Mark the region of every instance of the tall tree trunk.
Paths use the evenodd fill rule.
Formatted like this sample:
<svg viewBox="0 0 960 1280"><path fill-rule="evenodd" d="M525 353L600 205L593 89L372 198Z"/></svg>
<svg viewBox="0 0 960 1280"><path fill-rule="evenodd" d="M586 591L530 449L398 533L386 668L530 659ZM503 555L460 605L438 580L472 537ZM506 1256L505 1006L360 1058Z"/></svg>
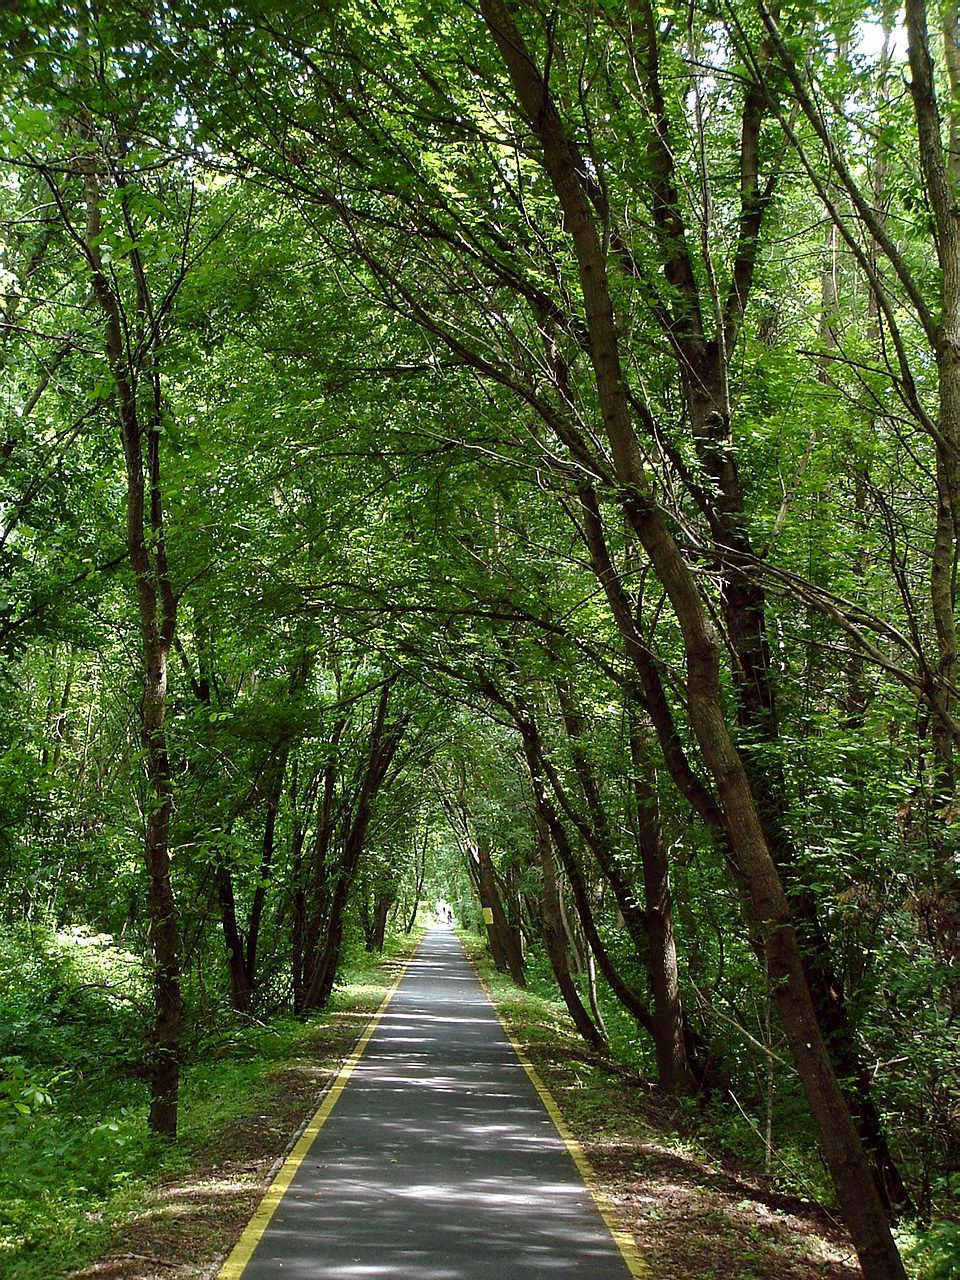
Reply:
<svg viewBox="0 0 960 1280"><path fill-rule="evenodd" d="M786 789L778 761L779 733L777 698L767 632L767 605L764 587L744 567L754 561L731 427L728 374L753 281L761 226L774 189L775 173L761 185L759 141L772 87L765 74L774 46L765 38L756 51L753 81L744 94L741 123L740 170L741 211L733 272L726 300L715 297L716 336L708 339L704 329L701 287L689 253L667 113L660 81L655 14L649 0L632 0L646 41L639 69L655 111L655 127L648 132L654 217L667 277L677 287L661 318L678 361L697 454L714 487L711 493L698 490L717 552L721 607L727 636L736 658L731 671L737 693L737 721L747 732L742 758L764 830L766 842L788 891L815 1005L837 1073L846 1086L860 1133L871 1154L877 1186L884 1203L909 1208L909 1197L888 1147L870 1090L870 1079L852 1024L843 987L832 958L830 942L792 844L783 829ZM824 285L824 332L830 334L830 308L836 303L833 269Z"/></svg>
<svg viewBox="0 0 960 1280"><path fill-rule="evenodd" d="M801 926L802 954L817 1013L838 1078L843 1081L860 1135L868 1149L878 1190L885 1204L909 1205L909 1196L892 1156L871 1093L868 1071L857 1049L847 1013L843 988L829 958L829 950L817 920L816 904L808 888L791 880L791 904ZM584 488L580 494L584 533L593 567L603 588L624 641L626 653L638 671L640 699L654 726L668 770L676 786L708 825L732 872L736 875L736 859L722 808L693 771L680 740L656 667L648 648L638 632L634 616L607 549L595 491ZM780 829L771 783L761 777L758 783L767 802L763 806L765 840L771 841L771 826ZM778 873L793 861L789 846L781 840L774 843ZM756 938L752 940L763 964L762 942Z"/></svg>
<svg viewBox="0 0 960 1280"><path fill-rule="evenodd" d="M265 797L264 829L261 848L261 860L246 933L245 966L248 987L252 993L256 984L257 954L262 920L268 888L272 878L277 824L284 787L291 744L287 740L278 747L275 761L271 769ZM305 647L298 656L289 677L288 698L292 700L304 691L313 662L313 656Z"/></svg>
<svg viewBox="0 0 960 1280"><path fill-rule="evenodd" d="M476 843L475 878L483 921L486 930L488 943L495 967L499 972L508 973L509 968L504 940L504 928L497 922L504 919L500 905L495 881L489 869L489 854L485 852L485 837L481 835Z"/></svg>
<svg viewBox="0 0 960 1280"><path fill-rule="evenodd" d="M221 866L218 873L218 895L224 939L226 946L231 1005L234 1010L241 1013L249 1013L251 1006L251 990L246 963L243 937L238 924L232 874L226 866Z"/></svg>
<svg viewBox="0 0 960 1280"><path fill-rule="evenodd" d="M302 968L305 916L305 897L303 879L303 852L307 834L308 818L319 784L319 778L315 775L302 793L299 764L295 757L290 772L289 802L291 817L290 858L291 868L290 877L289 906L291 914L291 979L294 1009L299 1009L302 986ZM277 922L277 934L281 933L281 921Z"/></svg>
<svg viewBox="0 0 960 1280"><path fill-rule="evenodd" d="M521 735L538 813L546 824L566 875L588 946L613 994L653 1039L658 1064L675 1062L677 1053L674 1041L676 1026L666 1014L657 1019L644 1000L627 985L613 963L596 927L584 878L562 822L547 795L544 779L548 778L552 790L569 815L570 805L558 776L546 756L536 724L528 710L518 708L488 685L486 694L510 713ZM677 1071L669 1067L660 1079L664 1089L704 1089L708 1087L707 1063L702 1044L685 1018L679 999L674 1003L666 996L672 985L665 975L654 984L651 974L651 987L660 993L661 1009L670 1009L679 1022L683 1067ZM638 957L650 974L651 948L645 945ZM663 951L665 957L670 951L664 938ZM663 1046L657 1041L660 1035L667 1038Z"/></svg>
<svg viewBox="0 0 960 1280"><path fill-rule="evenodd" d="M645 1001L627 985L611 959L597 928L590 903L586 882L562 822L546 794L539 755L534 749L527 747L527 759L538 813L549 829L553 843L569 883L574 902L587 943L596 959L600 971L618 1000L650 1035L654 1035L654 1019Z"/></svg>
<svg viewBox="0 0 960 1280"><path fill-rule="evenodd" d="M577 922L571 921L567 907L562 884L559 891L559 908L570 961L571 970L576 976L585 973L588 966L586 957L590 949L583 946L582 933L576 927ZM595 1015L595 1020L599 1022Z"/></svg>
<svg viewBox="0 0 960 1280"><path fill-rule="evenodd" d="M343 940L344 915L352 879L345 865L339 873L331 900L329 914L325 922L323 945L313 967L309 982L304 991L303 1008L307 1010L321 1009L325 1007L334 986Z"/></svg>
<svg viewBox="0 0 960 1280"><path fill-rule="evenodd" d="M659 1079L663 1089L673 1093L692 1093L697 1089L694 1075L688 1062L673 919L668 856L659 819L658 802L652 780L653 766L636 711L628 696L628 717L638 843L643 871L646 919L649 943L649 962L654 1010L654 1035Z"/></svg>
<svg viewBox="0 0 960 1280"><path fill-rule="evenodd" d="M339 964L343 939L344 917L349 895L363 851L375 800L406 730L409 717L403 716L389 725L386 720L392 681L386 681L382 687L371 730L367 756L354 810L346 817L341 864L338 869L325 931L324 944L304 991L304 1009L319 1009L324 1007L332 991Z"/></svg>
<svg viewBox="0 0 960 1280"><path fill-rule="evenodd" d="M481 11L503 59L524 112L541 145L544 166L554 188L577 257L595 385L626 514L665 591L681 631L687 666L686 704L692 728L714 781L752 925L765 949L780 1017L820 1138L821 1148L867 1280L905 1280L905 1271L887 1222L887 1216L820 1030L788 902L767 841L749 779L725 721L720 683L720 642L701 600L696 580L654 502L632 426L603 250L584 187L586 170L565 130L550 94L504 0L481 0Z"/></svg>
<svg viewBox="0 0 960 1280"><path fill-rule="evenodd" d="M323 768L316 809L316 825L309 864L305 869L300 891L303 899L301 932L298 949L300 969L295 981L295 990L298 994L295 1009L298 1014L305 1010L308 991L318 971L323 930L329 915L332 886L331 868L328 864L335 823L337 774L332 759ZM347 721L342 719L335 724L330 747L338 745Z"/></svg>
<svg viewBox="0 0 960 1280"><path fill-rule="evenodd" d="M388 892L380 892L377 897L374 905L371 940L371 950L382 953L385 943L385 934L390 910L396 899L395 894Z"/></svg>
<svg viewBox="0 0 960 1280"><path fill-rule="evenodd" d="M589 824L578 824L578 829L594 855L612 891L622 918L638 954L646 958L648 950L647 923L636 887L618 855L616 843L604 805L599 783L583 745L584 723L570 692L560 680L556 685L564 725L569 741L574 768L590 819Z"/></svg>
<svg viewBox="0 0 960 1280"><path fill-rule="evenodd" d="M567 1009L580 1035L599 1053L605 1054L609 1051L605 1038L594 1023L583 1004L570 970L568 953L561 915L554 854L547 824L539 813L535 817L535 840L542 877L543 893L542 932L552 970Z"/></svg>
<svg viewBox="0 0 960 1280"><path fill-rule="evenodd" d="M271 772L269 787L267 791L260 865L246 933L246 944L244 954L244 967L248 991L252 994L256 984L257 955L261 925L268 887L272 876L277 821L283 790L289 747L284 745L280 750Z"/></svg>
<svg viewBox="0 0 960 1280"><path fill-rule="evenodd" d="M911 74L910 87L917 123L921 169L937 228L936 245L942 276L942 308L933 338L939 383L939 408L936 444L936 524L931 563L930 597L937 648L936 704L941 714L933 716L933 736L937 779L943 798L952 798L956 784L953 735L945 720L953 714L956 706L957 650L955 611L958 530L960 526L960 225L956 191L958 157L944 151L934 67L930 49L925 0L907 0L905 11ZM952 90L958 88L957 7L949 2L943 10L948 73ZM958 144L957 102L950 109L951 145Z"/></svg>
<svg viewBox="0 0 960 1280"><path fill-rule="evenodd" d="M949 93L944 95L949 137L944 145L937 81L931 49L925 0L906 0L905 13L911 74L910 88L917 125L921 168L936 227L935 244L942 278L941 309L931 335L939 382L939 407L936 436L936 521L931 563L930 600L937 648L936 683L932 724L935 784L934 811L957 801L956 737L951 725L957 709L958 660L956 622L956 598L960 528L960 205L960 101L960 10L956 0L945 0L940 12ZM938 855L938 882L933 891L937 909L928 914L927 932L947 972L955 973L960 911L960 878L953 843L941 830L942 818L932 822ZM960 1004L960 980L950 980L952 1004Z"/></svg>
<svg viewBox="0 0 960 1280"><path fill-rule="evenodd" d="M404 925L404 934L409 935L414 927L423 893L426 869L426 850L427 846L425 833L423 844L417 852L416 881L412 905Z"/></svg>
<svg viewBox="0 0 960 1280"><path fill-rule="evenodd" d="M86 212L85 254L91 272L94 295L104 317L106 353L114 380L126 471L126 550L136 585L142 665L142 735L149 795L143 857L148 879L148 919L153 958L154 1016L152 1041L150 1128L166 1137L176 1135L183 1007L180 983L180 945L175 903L171 884L169 842L173 792L165 725L169 653L176 628L177 606L169 575L164 535L160 462L160 386L155 347L147 345L139 372L152 396L148 426L143 426L125 342L121 304L104 269L100 249L101 218L98 161L88 159L85 180ZM138 288L138 307L142 320L151 308L137 250L131 251L131 261Z"/></svg>
<svg viewBox="0 0 960 1280"><path fill-rule="evenodd" d="M249 1013L252 1005L252 990L246 964L244 936L238 921L233 875L221 852L216 854L216 882L222 929L225 944L231 1008L240 1013ZM213 665L208 647L209 633L205 623L201 623L195 610L194 621L197 635L198 673L194 672L184 647L175 636L174 643L196 699L209 712L213 705ZM215 730L211 721L208 730L211 746L215 741Z"/></svg>
<svg viewBox="0 0 960 1280"><path fill-rule="evenodd" d="M526 984L522 954L516 936L510 927L501 900L488 839L484 833L480 833L476 841L478 881L484 918L495 966L503 972L508 972L515 983L523 988Z"/></svg>
<svg viewBox="0 0 960 1280"><path fill-rule="evenodd" d="M516 861L510 861L504 875L497 875L502 890L500 896L503 903L508 927L511 937L511 945L523 964L523 941L524 937L522 907L520 893L520 869Z"/></svg>

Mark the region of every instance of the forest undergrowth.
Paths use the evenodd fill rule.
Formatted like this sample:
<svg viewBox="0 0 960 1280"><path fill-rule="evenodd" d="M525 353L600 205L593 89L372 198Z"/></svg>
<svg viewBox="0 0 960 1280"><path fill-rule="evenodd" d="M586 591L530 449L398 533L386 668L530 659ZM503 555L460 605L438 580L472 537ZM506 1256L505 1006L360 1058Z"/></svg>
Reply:
<svg viewBox="0 0 960 1280"><path fill-rule="evenodd" d="M652 1276L694 1277L698 1280L853 1280L862 1274L840 1220L827 1178L805 1119L799 1091L778 1100L774 1149L767 1160L761 1123L739 1099L714 1097L691 1100L666 1097L652 1082L641 1044L626 1021L608 1020L611 1058L594 1055L577 1035L546 967L528 966L528 989L520 989L495 969L481 935L463 931L460 938L511 1031L550 1090L596 1174L599 1190L614 1207L620 1226L633 1237ZM960 1227L945 1219L926 1229L903 1225L897 1235L912 1280L956 1280L960 1275ZM603 1013L615 1010L600 991Z"/></svg>
<svg viewBox="0 0 960 1280"><path fill-rule="evenodd" d="M265 1176L380 1002L393 977L393 957L411 944L408 937L391 940L382 957L352 951L327 1011L304 1020L282 1015L265 1021L221 1013L215 1034L193 1030L185 1062L180 1139L175 1146L150 1134L146 1122L147 1079L128 1046L137 1043L146 979L140 962L113 938L81 929L34 925L0 932L0 1276L5 1280L58 1280L69 1275L96 1277L199 1276L209 1273L257 1204Z"/></svg>
<svg viewBox="0 0 960 1280"><path fill-rule="evenodd" d="M0 933L0 1275L5 1280L150 1280L159 1275L195 1280L211 1275L258 1202L269 1173L384 994L411 939L392 936L381 958L353 949L327 1013L306 1020L281 1015L264 1021L219 1012L216 1034L203 1033L201 1017L188 1039L180 1139L176 1147L150 1134L145 1121L146 1075L128 1046L142 1042L146 978L141 962L116 939L87 930L35 924ZM608 1022L613 1057L607 1062L583 1045L558 1000L546 964L529 963L525 991L496 971L478 934L461 935L502 1014L549 1086L597 1174L599 1183L654 1274L737 1280L852 1280L861 1273L844 1234L797 1096L778 1099L773 1156L765 1161L763 1133L749 1101L668 1099L650 1083L642 1048L623 1022ZM899 1232L912 1280L957 1280L957 1228L943 1221L927 1231Z"/></svg>

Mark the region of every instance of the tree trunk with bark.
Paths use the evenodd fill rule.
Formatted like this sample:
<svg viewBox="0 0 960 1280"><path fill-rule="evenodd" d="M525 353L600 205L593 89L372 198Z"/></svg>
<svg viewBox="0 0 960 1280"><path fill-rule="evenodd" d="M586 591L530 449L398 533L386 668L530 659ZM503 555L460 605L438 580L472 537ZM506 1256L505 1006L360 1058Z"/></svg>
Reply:
<svg viewBox="0 0 960 1280"><path fill-rule="evenodd" d="M830 960L828 948L817 919L816 904L808 889L791 881L791 904L801 927L802 953L819 1021L825 1035L838 1078L843 1081L859 1132L870 1154L875 1181L885 1204L909 1205L909 1196L889 1149L871 1093L868 1071L857 1049L847 1013L843 988ZM709 827L732 872L736 875L736 861L723 811L712 792L694 772L683 747L650 650L639 633L637 622L607 549L597 497L591 488L580 491L584 538L589 549L592 567L603 587L624 642L626 653L638 672L639 684L636 694L654 726L669 773L674 783ZM763 783L765 840L771 841L771 827L780 828L769 783ZM774 841L778 873L792 862L784 840ZM761 941L755 937L752 944L763 962Z"/></svg>
<svg viewBox="0 0 960 1280"><path fill-rule="evenodd" d="M511 928L502 902L488 838L482 831L476 838L477 879L488 938L496 967L502 972L508 972L517 986L526 987L522 952L516 935Z"/></svg>
<svg viewBox="0 0 960 1280"><path fill-rule="evenodd" d="M522 108L542 148L543 164L555 191L577 259L595 387L626 514L665 591L681 631L687 666L686 703L691 725L715 784L751 923L764 948L780 1017L820 1138L821 1148L867 1280L905 1280L905 1271L889 1228L886 1213L821 1034L788 902L770 850L747 774L725 721L720 683L720 642L699 595L696 580L654 502L631 421L603 250L584 187L587 171L563 125L544 80L503 0L481 0L481 11L504 62Z"/></svg>
<svg viewBox="0 0 960 1280"><path fill-rule="evenodd" d="M294 915L293 949L297 964L294 974L295 1012L303 1013L310 981L319 964L324 924L329 915L332 886L331 868L329 863L336 818L336 791L337 775L334 763L331 759L322 770L316 803L315 828L309 857L303 860L297 894L299 912ZM342 718L335 724L331 739L331 750L337 747L347 722Z"/></svg>
<svg viewBox="0 0 960 1280"><path fill-rule="evenodd" d="M653 994L654 1026L653 1034L660 1084L670 1093L692 1093L696 1091L696 1082L688 1060L673 918L668 856L659 818L658 803L652 780L653 763L636 710L627 699L637 841L643 872L646 917L649 945L649 970Z"/></svg>
<svg viewBox="0 0 960 1280"><path fill-rule="evenodd" d="M226 945L231 1006L236 1012L250 1013L252 992L249 984L243 936L238 923L232 875L226 866L221 866L218 872L218 895L224 939Z"/></svg>
<svg viewBox="0 0 960 1280"><path fill-rule="evenodd" d="M264 828L261 846L261 859L247 927L244 960L246 986L251 997L256 985L257 973L257 958L261 926L268 888L272 875L275 847L277 822L283 790L289 750L289 745L284 745L280 749L271 769L265 800Z"/></svg>
<svg viewBox="0 0 960 1280"><path fill-rule="evenodd" d="M395 901L395 895L388 893L380 893L377 898L374 910L374 918L371 950L382 953L385 943L386 929L390 911Z"/></svg>
<svg viewBox="0 0 960 1280"><path fill-rule="evenodd" d="M578 1031L587 1043L599 1053L607 1055L608 1047L605 1039L584 1006L570 970L569 959L561 914L554 853L547 824L539 814L535 817L535 841L542 878L543 894L542 928L544 941L553 973L567 1009Z"/></svg>
<svg viewBox="0 0 960 1280"><path fill-rule="evenodd" d="M936 521L931 563L930 599L937 646L936 699L940 714L933 717L933 743L938 780L943 799L952 799L956 785L954 735L947 726L956 706L957 641L955 616L958 532L960 528L960 219L957 202L957 156L949 164L943 143L942 126L928 26L925 0L907 0L905 13L911 74L910 89L917 123L921 169L937 228L936 245L942 277L942 306L932 343L939 381L939 410L937 422L935 491ZM958 84L956 5L947 4L943 11L948 72L953 90ZM955 101L951 110L951 139L957 141L957 109Z"/></svg>
<svg viewBox="0 0 960 1280"><path fill-rule="evenodd" d="M323 944L304 989L303 1004L304 1009L324 1008L332 991L340 959L346 906L364 848L375 801L406 730L409 717L403 716L391 723L386 722L392 681L386 681L382 688L375 713L355 806L345 817L341 860L336 872L329 910L323 929Z"/></svg>
<svg viewBox="0 0 960 1280"><path fill-rule="evenodd" d="M654 1040L662 1087L668 1091L690 1091L705 1086L705 1065L697 1060L698 1041L684 1020L676 970L676 953L672 943L672 917L668 910L669 930L659 928L656 954L651 948L646 933L638 957L647 970L655 997L660 996L660 1017L655 1016L644 1000L626 984L611 960L596 927L584 878L563 824L547 794L545 779L569 817L574 811L557 772L549 762L535 721L528 708L519 707L489 684L484 687L488 697L511 715L522 739L539 819L546 825L566 875L590 951L615 996ZM655 975L650 968L655 958L667 965L672 954L674 969L673 979L666 970ZM663 904L661 876L667 868L658 861L651 873L660 890L659 903ZM659 823L644 826L644 840L652 840ZM667 904L669 908L669 884L667 880ZM660 838L660 852L665 855ZM645 931L647 919L642 916Z"/></svg>
<svg viewBox="0 0 960 1280"><path fill-rule="evenodd" d="M416 882L411 907L404 924L404 934L409 935L414 927L422 898L426 872L426 855L427 847L425 834L421 847L417 850L416 873Z"/></svg>
<svg viewBox="0 0 960 1280"><path fill-rule="evenodd" d="M180 980L180 942L170 872L170 825L173 806L173 788L165 725L169 654L176 629L177 603L171 583L164 534L160 457L161 407L157 345L160 339L138 250L129 253L137 288L137 315L144 328L152 330L154 340L139 352L139 368L131 368L123 305L101 258L101 164L92 156L85 164L86 221L84 250L92 281L94 295L104 319L106 355L114 381L126 472L126 547L136 587L142 668L141 735L149 790L143 856L148 879L148 920L153 959L154 1021L151 1037L151 1101L148 1124L153 1131L168 1137L176 1136L183 1010ZM143 422L134 377L138 376L149 390L147 421Z"/></svg>
<svg viewBox="0 0 960 1280"><path fill-rule="evenodd" d="M586 806L590 821L578 825L581 834L593 853L612 891L625 926L639 955L647 959L649 942L646 919L637 889L630 873L623 865L604 805L600 786L584 746L584 722L569 690L559 681L557 688L563 723L568 738L574 769Z"/></svg>

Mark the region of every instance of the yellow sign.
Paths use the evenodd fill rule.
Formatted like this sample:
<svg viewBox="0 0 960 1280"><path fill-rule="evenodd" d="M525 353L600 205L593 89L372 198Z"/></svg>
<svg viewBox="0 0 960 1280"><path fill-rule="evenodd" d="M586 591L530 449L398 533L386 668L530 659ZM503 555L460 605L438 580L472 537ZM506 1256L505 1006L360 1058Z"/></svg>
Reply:
<svg viewBox="0 0 960 1280"><path fill-rule="evenodd" d="M494 922L494 917L492 908L488 907L483 907L483 917L485 925L492 925Z"/></svg>

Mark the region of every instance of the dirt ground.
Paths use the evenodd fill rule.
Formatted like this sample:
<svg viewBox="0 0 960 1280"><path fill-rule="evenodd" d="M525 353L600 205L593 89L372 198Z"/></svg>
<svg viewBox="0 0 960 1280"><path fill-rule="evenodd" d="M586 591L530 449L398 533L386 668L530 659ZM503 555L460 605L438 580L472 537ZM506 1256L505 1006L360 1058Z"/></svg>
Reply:
<svg viewBox="0 0 960 1280"><path fill-rule="evenodd" d="M842 1230L820 1206L765 1190L762 1180L724 1162L709 1162L678 1149L671 1112L647 1085L627 1083L613 1072L606 1079L595 1068L589 1073L590 1109L579 1105L584 1085L568 1043L537 1042L523 1046L560 1105L596 1173L598 1183L624 1229L633 1236L653 1280L856 1280L862 1275ZM272 1075L269 1101L256 1113L224 1130L202 1167L162 1183L142 1209L127 1220L100 1261L74 1274L71 1280L212 1280L257 1205L278 1166L318 1104L323 1091L353 1047L367 1021L367 1013L344 1013L320 1027L306 1054Z"/></svg>
<svg viewBox="0 0 960 1280"><path fill-rule="evenodd" d="M214 1276L261 1199L277 1168L318 1106L324 1090L349 1055L369 1019L369 1013L341 1013L318 1028L301 1057L269 1075L270 1092L257 1113L225 1128L202 1166L194 1168L188 1176L163 1180L142 1208L126 1220L99 1261L73 1274L70 1280L207 1280Z"/></svg>
<svg viewBox="0 0 960 1280"><path fill-rule="evenodd" d="M631 1084L616 1072L603 1079L598 1065L590 1073L591 1106L585 1116L575 1097L584 1087L569 1045L537 1042L522 1046L557 1101L596 1174L600 1190L613 1208L620 1227L632 1236L653 1280L862 1280L862 1274L845 1231L829 1212L816 1204L767 1189L762 1178L728 1161L708 1160L683 1149L671 1107L645 1083Z"/></svg>

